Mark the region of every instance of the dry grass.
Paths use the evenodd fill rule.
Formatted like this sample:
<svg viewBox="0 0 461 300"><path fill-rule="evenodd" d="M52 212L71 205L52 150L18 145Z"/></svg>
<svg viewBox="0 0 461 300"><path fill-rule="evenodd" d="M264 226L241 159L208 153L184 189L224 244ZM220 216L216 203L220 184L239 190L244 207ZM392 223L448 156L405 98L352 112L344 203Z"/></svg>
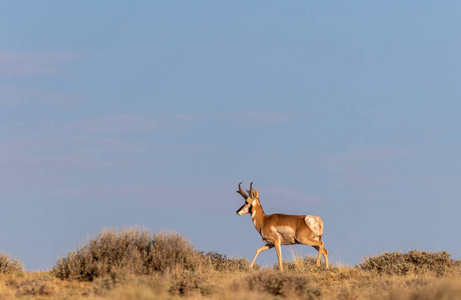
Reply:
<svg viewBox="0 0 461 300"><path fill-rule="evenodd" d="M294 255L291 262L284 262L285 272L277 271L278 267L252 271L248 269L248 261L244 258L230 258L216 252L203 253L194 249L183 236L175 234L151 234L142 229L129 229L121 232L106 230L77 249L60 259L50 272L14 272L0 273L0 299L90 299L109 299L120 300L143 299L259 299L338 299L461 299L461 262L450 259L449 253L413 251L406 253L388 253L364 259L360 266L350 267L330 265L330 270L315 266L316 257L300 257Z"/></svg>
<svg viewBox="0 0 461 300"><path fill-rule="evenodd" d="M91 282L85 282L74 280L62 280L53 276L48 272L25 272L20 276L9 274L0 275L0 299L112 299L119 300L142 299L251 299L403 299L461 299L461 278L457 275L448 275L444 277L434 276L430 274L420 275L384 275L349 267L336 267L329 271L321 270L315 273L291 271L280 272L271 268L255 271L241 271L230 273L211 270L205 273L184 272L181 276L156 273L149 275L140 275L126 274L118 276L106 276L97 278Z"/></svg>

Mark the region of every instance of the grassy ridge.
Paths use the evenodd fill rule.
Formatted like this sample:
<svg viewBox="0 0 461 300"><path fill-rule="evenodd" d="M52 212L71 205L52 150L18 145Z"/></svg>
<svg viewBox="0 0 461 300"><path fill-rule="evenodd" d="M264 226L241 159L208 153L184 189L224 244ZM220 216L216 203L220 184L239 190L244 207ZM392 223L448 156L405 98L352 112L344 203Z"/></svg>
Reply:
<svg viewBox="0 0 461 300"><path fill-rule="evenodd" d="M0 299L181 299L185 298L206 299L278 299L282 298L297 299L461 299L461 263L451 259L447 252L428 252L412 250L407 253L388 253L364 259L359 266L351 267L331 266L331 270L315 266L316 257L293 257L292 263L284 261L285 272L277 271L278 267L249 271L247 258L230 258L216 252L204 253L195 249L182 235L150 233L143 229L135 228L122 231L106 230L80 247L59 259L49 272L24 272L19 260L0 253Z"/></svg>

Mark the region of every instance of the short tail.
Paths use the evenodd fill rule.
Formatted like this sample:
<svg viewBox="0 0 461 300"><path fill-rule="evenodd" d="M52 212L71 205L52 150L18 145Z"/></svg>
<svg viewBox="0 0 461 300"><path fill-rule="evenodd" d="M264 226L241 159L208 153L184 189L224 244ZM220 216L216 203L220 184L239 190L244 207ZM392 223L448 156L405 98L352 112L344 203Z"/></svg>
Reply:
<svg viewBox="0 0 461 300"><path fill-rule="evenodd" d="M315 233L317 239L320 239L323 233L323 229L324 227L322 219L318 216L308 215L304 218L305 223L311 231Z"/></svg>

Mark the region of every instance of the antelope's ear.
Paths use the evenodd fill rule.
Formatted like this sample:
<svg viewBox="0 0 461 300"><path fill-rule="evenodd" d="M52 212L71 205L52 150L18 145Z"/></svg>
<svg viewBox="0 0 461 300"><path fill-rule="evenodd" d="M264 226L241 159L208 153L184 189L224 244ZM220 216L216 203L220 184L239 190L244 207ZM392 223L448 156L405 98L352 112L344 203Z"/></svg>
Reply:
<svg viewBox="0 0 461 300"><path fill-rule="evenodd" d="M252 195L254 199L259 199L259 193L255 188L253 191L253 195Z"/></svg>
<svg viewBox="0 0 461 300"><path fill-rule="evenodd" d="M247 190L248 193L250 198L254 199L255 198L259 198L255 196L258 194L256 194L257 192L256 190ZM254 192L256 191L256 193Z"/></svg>

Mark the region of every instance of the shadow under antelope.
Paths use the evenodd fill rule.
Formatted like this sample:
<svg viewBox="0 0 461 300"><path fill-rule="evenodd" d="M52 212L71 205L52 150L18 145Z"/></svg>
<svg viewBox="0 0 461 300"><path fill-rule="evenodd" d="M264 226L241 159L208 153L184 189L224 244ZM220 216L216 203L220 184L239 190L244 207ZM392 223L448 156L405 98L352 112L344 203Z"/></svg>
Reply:
<svg viewBox="0 0 461 300"><path fill-rule="evenodd" d="M316 265L320 266L321 255L324 257L327 270L329 266L328 252L324 247L324 243L321 239L323 234L323 221L319 216L307 215L296 215L276 214L266 215L259 201L259 194L257 190L252 188L252 182L250 185L250 190L247 190L248 196L241 188L241 183L239 183L237 192L245 199L245 204L236 211L238 215L250 214L255 227L266 244L257 250L249 268L253 268L256 259L260 252L276 247L277 256L279 261L280 271L283 271L281 245L285 245L302 244L314 247L318 252L318 256Z"/></svg>

